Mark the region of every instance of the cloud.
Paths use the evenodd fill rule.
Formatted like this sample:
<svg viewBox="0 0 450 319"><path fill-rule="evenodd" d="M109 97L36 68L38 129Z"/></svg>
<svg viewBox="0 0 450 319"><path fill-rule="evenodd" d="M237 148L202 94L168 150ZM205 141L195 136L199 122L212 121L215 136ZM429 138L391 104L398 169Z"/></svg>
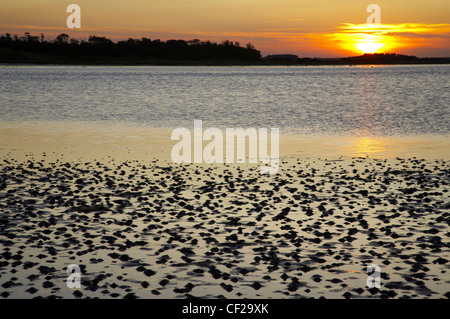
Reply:
<svg viewBox="0 0 450 319"><path fill-rule="evenodd" d="M345 23L328 34L323 34L323 38L335 43L339 44L341 49L349 51L357 51L364 47L369 47L368 43L373 47L378 47L380 52L393 52L397 50L416 48L425 46L446 48L450 51L450 45L448 39L450 36L450 24L443 23L439 24L412 23L390 24L359 24Z"/></svg>
<svg viewBox="0 0 450 319"><path fill-rule="evenodd" d="M338 28L346 32L350 33L359 32L382 33L421 33L444 34L450 32L450 24L431 24L413 23L391 24L381 24L377 25L373 24L360 24L344 23L344 25Z"/></svg>

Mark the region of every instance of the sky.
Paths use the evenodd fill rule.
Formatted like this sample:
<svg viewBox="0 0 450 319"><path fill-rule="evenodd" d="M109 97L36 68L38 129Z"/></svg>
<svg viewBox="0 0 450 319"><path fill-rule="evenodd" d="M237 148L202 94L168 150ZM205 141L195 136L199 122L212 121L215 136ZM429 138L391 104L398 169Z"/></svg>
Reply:
<svg viewBox="0 0 450 319"><path fill-rule="evenodd" d="M87 39L90 35L105 36L115 41L142 37L165 40L172 39L196 39L220 42L224 40L238 41L242 45L251 42L263 55L274 54L295 54L301 57L338 57L359 55L363 53L395 53L413 55L421 57L437 57L450 56L450 0L444 0L372 0L368 1L362 0L126 0L0 0L0 34L8 33L21 35L25 32L29 32L33 35L45 34L49 40L61 33L66 33L77 39ZM78 4L81 9L81 29L69 29L65 23L69 14L65 9L72 3ZM371 13L366 12L369 4L377 4L380 9L381 24L367 25L367 19Z"/></svg>

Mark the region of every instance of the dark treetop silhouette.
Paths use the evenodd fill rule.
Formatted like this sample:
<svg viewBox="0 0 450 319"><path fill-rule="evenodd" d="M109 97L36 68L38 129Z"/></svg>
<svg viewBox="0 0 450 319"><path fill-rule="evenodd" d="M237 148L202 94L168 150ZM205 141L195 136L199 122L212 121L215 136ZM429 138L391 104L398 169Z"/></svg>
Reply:
<svg viewBox="0 0 450 319"><path fill-rule="evenodd" d="M178 63L206 61L213 62L234 62L249 63L259 61L262 55L249 43L243 48L238 42L225 41L220 44L208 41L201 41L197 39L188 41L180 40L174 40L162 41L158 39L152 40L147 38L135 39L130 38L125 41L114 42L106 37L90 36L88 41L74 39L63 33L59 35L52 41L46 41L43 34L39 37L26 32L23 37L13 36L7 33L0 37L0 62L64 63L75 64L85 63L90 64L102 63L113 64L129 63L133 64L152 63L158 64L166 62Z"/></svg>

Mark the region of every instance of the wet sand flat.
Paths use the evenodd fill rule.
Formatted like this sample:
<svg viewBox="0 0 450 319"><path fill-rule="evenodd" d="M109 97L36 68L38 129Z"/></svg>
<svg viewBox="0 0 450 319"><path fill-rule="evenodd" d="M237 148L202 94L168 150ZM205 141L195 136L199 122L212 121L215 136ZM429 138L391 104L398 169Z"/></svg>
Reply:
<svg viewBox="0 0 450 319"><path fill-rule="evenodd" d="M430 145L435 151L422 153L423 157L396 158L371 149L372 142L356 147L352 140L345 145L357 153L339 156L334 151L319 157L312 147L291 148L289 153L282 150L282 161L278 175L260 175L258 165L216 165L174 164L166 157L170 152L166 143L151 143L138 132L127 136L102 133L92 137L92 142L104 140L97 147L82 147L83 143L90 143L87 135L72 135L72 141L54 134L28 134L28 143L16 148L9 134L17 139L21 134L3 133L0 168L0 296L4 298L192 298L444 298L450 295L449 274L449 158L437 156L442 140ZM70 289L66 286L67 268L71 263L81 266L81 289ZM377 264L381 269L381 288L366 288L367 266Z"/></svg>
<svg viewBox="0 0 450 319"><path fill-rule="evenodd" d="M171 147L177 143L171 140L171 135L173 128L154 128L132 124L131 125L77 122L4 122L0 127L0 156L5 157L12 157L18 160L26 160L30 154L37 159L76 161L89 161L105 158L113 158L117 160L124 160L135 159L145 161L150 161L154 158L171 161ZM404 158L415 157L431 160L438 159L450 160L450 139L444 136L422 135L407 137L402 136L382 137L328 136L298 135L280 130L280 155L282 159L291 156L306 158L338 158L342 156L351 157L391 158L400 157Z"/></svg>

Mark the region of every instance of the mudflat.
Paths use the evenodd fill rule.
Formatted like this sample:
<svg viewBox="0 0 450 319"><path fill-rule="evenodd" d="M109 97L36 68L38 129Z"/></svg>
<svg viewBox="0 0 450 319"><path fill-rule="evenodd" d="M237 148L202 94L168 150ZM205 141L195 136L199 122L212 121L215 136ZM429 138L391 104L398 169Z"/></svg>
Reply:
<svg viewBox="0 0 450 319"><path fill-rule="evenodd" d="M97 133L93 140L103 141L93 148L86 131L75 133L69 129L72 139L42 130L42 134L24 132L23 143L13 144L22 135L5 131L19 128L4 128L0 168L0 296L4 298L186 298L192 296L206 298L442 298L450 294L448 279L449 238L449 159L434 153L422 152L423 157L394 157L367 147L347 146L360 153L341 155L330 152L326 158L314 152L313 142L308 149L306 140L286 142L278 174L261 176L258 164L217 165L175 164L167 157L171 147L155 134L144 140L141 134L116 135L112 132ZM67 266L77 264L81 269L81 289L67 288ZM380 266L381 285L380 289L367 287L367 267L373 264Z"/></svg>

